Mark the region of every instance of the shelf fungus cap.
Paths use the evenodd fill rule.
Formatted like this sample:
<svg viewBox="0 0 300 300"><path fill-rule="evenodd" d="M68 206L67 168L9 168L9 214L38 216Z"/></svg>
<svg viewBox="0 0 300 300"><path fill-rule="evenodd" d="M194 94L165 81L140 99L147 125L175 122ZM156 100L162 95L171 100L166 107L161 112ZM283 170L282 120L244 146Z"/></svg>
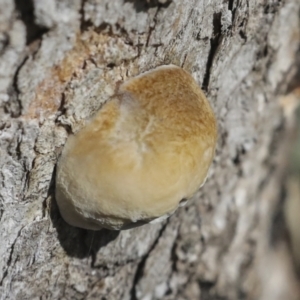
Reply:
<svg viewBox="0 0 300 300"><path fill-rule="evenodd" d="M189 199L205 181L209 167L213 159L217 136L217 128L214 114L205 96L191 75L181 68L173 65L159 67L131 79L120 85L117 92L88 123L82 130L68 138L57 166L56 185L56 199L62 216L67 223L82 228L97 230L103 228L118 230L127 229L166 218L174 212L184 199Z"/></svg>

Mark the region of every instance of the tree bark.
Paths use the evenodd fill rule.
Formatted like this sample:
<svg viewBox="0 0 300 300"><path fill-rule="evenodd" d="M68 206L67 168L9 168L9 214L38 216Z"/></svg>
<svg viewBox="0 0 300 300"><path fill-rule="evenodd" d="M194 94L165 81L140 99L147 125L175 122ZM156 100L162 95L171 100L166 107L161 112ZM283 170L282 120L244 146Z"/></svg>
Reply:
<svg viewBox="0 0 300 300"><path fill-rule="evenodd" d="M299 242L300 214L299 169L297 152L290 154L300 129L294 111L299 101L300 73L300 0L101 0L0 0L0 258L0 299L177 299L234 299L295 300L300 298L299 277ZM206 184L188 204L163 223L118 232L103 230L94 232L71 227L60 217L54 197L56 163L68 135L77 132L114 92L118 82L163 64L174 64L182 67L191 73L205 92L217 116L219 136L215 159Z"/></svg>

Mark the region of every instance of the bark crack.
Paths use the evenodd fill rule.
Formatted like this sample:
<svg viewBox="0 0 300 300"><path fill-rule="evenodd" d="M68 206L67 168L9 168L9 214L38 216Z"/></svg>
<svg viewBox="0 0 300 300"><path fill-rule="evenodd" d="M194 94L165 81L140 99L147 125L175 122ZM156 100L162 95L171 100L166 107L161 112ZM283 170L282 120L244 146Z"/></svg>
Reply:
<svg viewBox="0 0 300 300"><path fill-rule="evenodd" d="M202 87L203 90L207 91L209 86L211 71L213 63L215 57L219 47L222 41L221 26L221 12L217 13L215 13L213 17L213 36L210 40L210 45L211 45L207 61L206 68L206 69L203 82Z"/></svg>
<svg viewBox="0 0 300 300"><path fill-rule="evenodd" d="M4 281L8 274L8 270L10 267L12 263L12 256L14 251L15 245L17 241L21 234L21 233L25 226L24 226L18 231L17 236L13 242L10 248L11 249L10 251L8 260L6 265L7 267L4 272L3 275L2 279L0 281L0 286L4 285L3 284L3 280Z"/></svg>
<svg viewBox="0 0 300 300"><path fill-rule="evenodd" d="M34 4L33 0L15 0L15 5L21 19L26 27L26 39L27 45L31 44L34 41L41 38L43 35L49 31L49 29L43 26L39 25L35 23L34 8Z"/></svg>
<svg viewBox="0 0 300 300"><path fill-rule="evenodd" d="M163 234L169 222L169 219L162 227L159 232L157 237L153 243L149 250L140 261L138 264L134 278L132 287L131 292L131 300L138 300L137 296L136 295L136 286L143 275L145 265L148 258L149 257L150 257L153 250L154 250Z"/></svg>

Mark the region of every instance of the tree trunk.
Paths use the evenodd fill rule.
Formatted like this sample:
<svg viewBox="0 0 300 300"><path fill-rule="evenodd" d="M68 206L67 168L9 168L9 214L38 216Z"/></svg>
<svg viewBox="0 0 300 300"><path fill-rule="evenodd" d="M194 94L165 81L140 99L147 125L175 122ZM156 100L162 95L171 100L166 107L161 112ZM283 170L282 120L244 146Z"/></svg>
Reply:
<svg viewBox="0 0 300 300"><path fill-rule="evenodd" d="M291 153L297 132L297 120L293 112L299 100L300 74L300 0L85 0L0 0L0 217L0 299L177 299L237 299L292 300L300 299L299 282L299 251L300 205L298 152ZM68 135L79 130L114 92L118 82L163 64L175 64L189 71L203 89L212 105L218 121L219 135L216 155L206 184L188 204L163 223L145 226L121 232L103 230L94 232L68 226L60 216L54 197L56 163Z"/></svg>

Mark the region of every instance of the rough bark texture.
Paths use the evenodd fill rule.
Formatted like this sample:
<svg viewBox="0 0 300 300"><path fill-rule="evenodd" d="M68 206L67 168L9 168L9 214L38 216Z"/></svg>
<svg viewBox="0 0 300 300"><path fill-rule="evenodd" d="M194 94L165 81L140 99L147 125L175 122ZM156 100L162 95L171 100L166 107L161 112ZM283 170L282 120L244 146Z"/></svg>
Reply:
<svg viewBox="0 0 300 300"><path fill-rule="evenodd" d="M296 220L300 219L298 197L293 206L286 205L299 186L286 179L287 170L289 151L295 136L295 120L291 111L297 101L297 89L300 85L300 0L83 0L0 0L0 253L0 299L204 299L232 299L297 300L300 296L296 265L299 260L299 234ZM80 129L88 118L113 94L117 82L163 64L170 63L181 66L190 72L203 88L215 111L219 127L219 140L215 158L207 183L187 206L180 209L164 223L118 232L103 231L95 232L74 228L66 224L60 216L54 199L55 165L68 135Z"/></svg>

